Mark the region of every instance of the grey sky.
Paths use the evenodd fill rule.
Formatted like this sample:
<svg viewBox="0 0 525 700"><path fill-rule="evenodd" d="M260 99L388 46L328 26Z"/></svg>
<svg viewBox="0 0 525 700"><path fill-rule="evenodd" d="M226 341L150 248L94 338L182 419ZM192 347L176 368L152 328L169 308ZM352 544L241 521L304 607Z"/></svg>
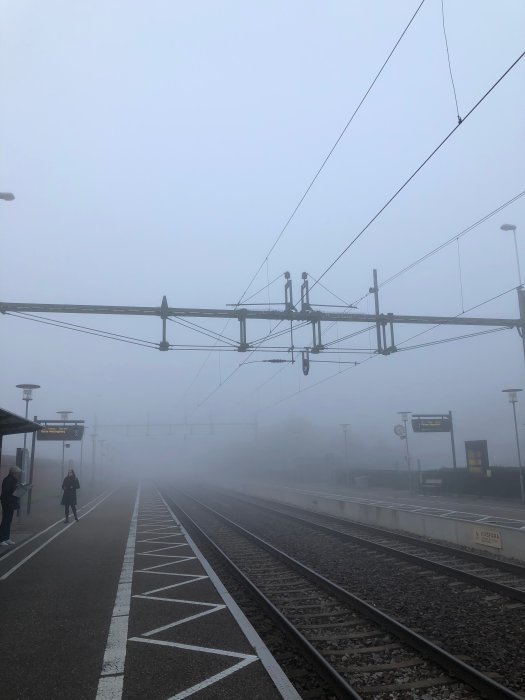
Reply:
<svg viewBox="0 0 525 700"><path fill-rule="evenodd" d="M150 0L2 1L1 190L15 192L15 202L0 202L0 299L7 301L158 305L164 293L172 306L223 307L238 300L419 2L186 2ZM23 413L17 383L28 381L43 385L30 408L47 419L64 407L89 421L114 422L193 419L258 420L268 426L298 415L327 428L340 441L339 423L346 422L372 447L381 441L398 454L401 446L392 431L398 409L419 412L455 411L460 455L462 440L488 438L492 460L513 460L510 408L500 390L512 385L525 386L522 344L516 330L375 359L337 376L348 365L314 364L307 378L296 365L246 364L208 400L208 396L247 356L232 352L210 355L204 352L158 352L3 316L0 349L2 406ZM440 0L427 0L381 78L252 287L251 293L290 269L298 298L302 270L317 278L457 122L444 44ZM322 281L327 288L351 303L369 289L374 266L383 280L525 189L523 148L524 62L518 65L388 209ZM460 240L462 301L457 246L451 246L381 290L382 312L454 315L518 284L512 236L498 230L505 220L517 225L520 250L525 233L524 198ZM522 51L525 5L518 0L445 2L449 46L460 111L463 117ZM161 321L135 318L63 317L72 322L159 342ZM515 291L473 312L473 316L518 316ZM169 323L169 341L182 343L209 342ZM341 303L318 285L312 292L312 303ZM421 342L455 335L449 328L422 335ZM248 325L249 339L268 332L268 323ZM374 337L365 334L352 342L353 347L373 348ZM106 435L117 453L125 456L125 439ZM359 328L347 324L326 334L330 340ZM283 300L282 281L270 288L270 300ZM398 343L424 328L398 328ZM310 344L310 335L297 333L296 345ZM231 322L225 333L237 338L237 324ZM146 440L139 448L142 460L150 448ZM373 311L369 297L358 308ZM266 291L252 301L267 302ZM362 361L366 354L341 358Z"/></svg>

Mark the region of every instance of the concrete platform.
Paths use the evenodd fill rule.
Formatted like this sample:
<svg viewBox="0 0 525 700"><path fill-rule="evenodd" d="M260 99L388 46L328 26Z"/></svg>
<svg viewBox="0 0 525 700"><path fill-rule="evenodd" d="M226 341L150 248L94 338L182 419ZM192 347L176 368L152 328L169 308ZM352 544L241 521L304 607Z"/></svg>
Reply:
<svg viewBox="0 0 525 700"><path fill-rule="evenodd" d="M80 522L64 525L61 521L39 522L41 530L28 532L26 538L0 558L0 605L2 611L0 685L10 700L58 700L75 696L78 700L117 700L121 698L180 699L196 695L199 700L248 698L269 700L300 697L184 529L156 491L142 492L130 487L100 495L80 513Z"/></svg>
<svg viewBox="0 0 525 700"><path fill-rule="evenodd" d="M269 485L258 482L234 487L241 492L261 497L362 523L440 540L505 557L525 562L525 510L519 502L463 496L427 495L411 494L380 489L362 489L314 485L301 487L286 485Z"/></svg>

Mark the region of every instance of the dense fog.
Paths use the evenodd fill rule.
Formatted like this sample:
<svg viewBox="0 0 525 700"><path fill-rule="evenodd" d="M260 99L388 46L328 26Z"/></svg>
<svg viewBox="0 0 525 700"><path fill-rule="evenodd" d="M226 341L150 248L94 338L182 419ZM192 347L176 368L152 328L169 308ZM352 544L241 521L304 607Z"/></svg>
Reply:
<svg viewBox="0 0 525 700"><path fill-rule="evenodd" d="M525 172L523 154L524 67L520 61L470 115L470 111L521 54L525 6L517 1L445 3L449 66L439 2L424 4L354 118L350 119L419 3L287 2L140 2L38 3L2 3L2 164L0 190L16 197L0 200L0 303L89 304L159 308L164 294L170 307L204 309L284 310L286 271L290 271L294 303L300 308L302 272L308 272L313 310L374 314L372 269L378 269L380 313L520 319L516 289L521 282ZM28 416L51 421L64 409L86 424L84 443L72 442L63 459L85 474L124 479L153 473L300 478L341 478L345 470L406 469L405 443L393 433L402 412L453 415L458 465L465 466L465 440L487 440L491 465L517 465L512 409L502 389L525 388L523 342L515 327L394 325L395 354L378 355L375 326L350 322L322 322L323 352L310 355L310 373L303 373L301 352L312 347L312 324L248 319L246 352L237 351L241 340L238 319L170 317L165 325L169 352L159 352L163 326L159 316L6 313L0 315L1 408L24 415L20 383L37 383ZM409 431L412 468L451 467L450 435L417 435ZM61 466L63 444L38 442L36 458ZM13 457L21 436L4 437L2 466ZM455 127L447 141L394 199L389 200ZM518 397L517 418L520 435L525 421L525 398ZM450 340L496 328L497 332Z"/></svg>

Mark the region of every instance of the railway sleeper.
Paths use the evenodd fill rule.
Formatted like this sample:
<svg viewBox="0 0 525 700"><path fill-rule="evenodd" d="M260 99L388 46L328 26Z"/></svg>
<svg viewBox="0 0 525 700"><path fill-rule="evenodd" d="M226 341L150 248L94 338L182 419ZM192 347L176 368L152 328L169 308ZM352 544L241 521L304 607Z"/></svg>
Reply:
<svg viewBox="0 0 525 700"><path fill-rule="evenodd" d="M373 693L375 694L399 691L404 690L410 690L428 688L434 688L441 686L456 684L458 683L457 679L444 676L439 676L439 677L417 680L411 680L407 683L394 684L374 686L356 686L356 691L359 693L368 695Z"/></svg>

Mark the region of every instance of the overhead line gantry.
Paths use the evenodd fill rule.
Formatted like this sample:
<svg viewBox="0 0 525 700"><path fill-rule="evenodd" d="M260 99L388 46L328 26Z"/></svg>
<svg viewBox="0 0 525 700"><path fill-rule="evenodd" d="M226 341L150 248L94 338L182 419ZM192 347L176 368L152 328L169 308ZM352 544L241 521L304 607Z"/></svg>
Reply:
<svg viewBox="0 0 525 700"><path fill-rule="evenodd" d="M496 318L453 316L436 316L384 313L380 313L377 272L373 270L373 285L369 291L374 296L375 314L365 313L315 310L311 304L307 272L302 274L301 297L297 308L293 301L292 284L289 273L285 272L284 309L253 309L246 306L222 309L204 308L171 307L164 295L160 306L89 305L85 304L55 304L0 302L0 313L116 315L125 316L148 316L159 317L162 322L162 339L158 344L159 351L167 351L172 347L166 337L166 320L180 318L237 319L239 323L239 342L235 350L242 352L257 350L248 340L247 320L259 321L264 320L310 323L312 330L312 343L302 349L303 373L309 374L309 355L321 353L325 348L322 341L322 322L373 324L376 329L376 354L388 355L397 351L394 334L394 325L409 324L447 326L472 326L517 329L522 340L525 354L525 292L521 286L517 288L520 318Z"/></svg>

